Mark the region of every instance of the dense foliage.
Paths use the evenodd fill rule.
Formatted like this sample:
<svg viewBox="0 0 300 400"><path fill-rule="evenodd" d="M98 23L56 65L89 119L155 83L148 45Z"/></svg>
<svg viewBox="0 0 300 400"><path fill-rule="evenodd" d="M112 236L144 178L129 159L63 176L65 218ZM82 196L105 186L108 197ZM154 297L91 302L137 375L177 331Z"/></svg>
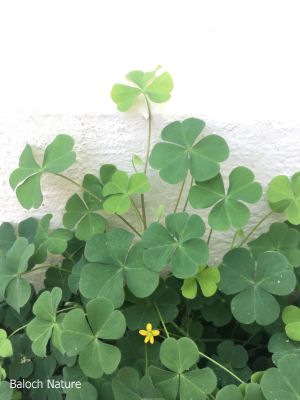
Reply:
<svg viewBox="0 0 300 400"><path fill-rule="evenodd" d="M172 122L162 130L161 140L152 147L152 123L151 104L169 100L173 85L170 74L157 70L149 72L133 71L126 76L130 84L115 84L112 89L112 98L120 111L129 111L139 97L144 100L148 110L148 133L145 158L132 155L132 172L126 172L113 165L101 165L98 173L85 175L79 184L63 173L75 162L74 142L71 136L60 134L45 148L42 164L37 161L28 143L20 156L19 167L10 175L10 183L23 207L27 209L40 207L43 200L41 177L54 173L77 190L66 202L62 228L50 229L52 215L48 214L39 220L31 216L16 227L4 221L0 228L0 399L66 400L164 400L300 400L300 303L299 299L300 233L300 171L291 177L277 176L270 182L266 195L270 210L252 229L247 228L251 206L262 198L262 189L251 170L245 166L236 166L227 177L222 175L220 165L229 158L229 149L225 140L218 135L203 133L205 122L196 118ZM151 188L148 176L149 166L158 171L162 180L172 185L179 194L170 214L166 215L162 205L153 211L147 195ZM228 232L232 237L231 245L219 265L211 265L209 251L217 245L212 231ZM64 386L13 390L8 382L13 379L31 381L38 379L66 382ZM45 269L44 289L37 292L30 282L33 274ZM119 229L110 227L106 216L114 217L120 222ZM282 215L282 222L267 223L275 214ZM79 381L81 388L70 387L67 382ZM201 217L201 209L209 209L208 218ZM257 236L257 228L262 226L266 232Z"/></svg>

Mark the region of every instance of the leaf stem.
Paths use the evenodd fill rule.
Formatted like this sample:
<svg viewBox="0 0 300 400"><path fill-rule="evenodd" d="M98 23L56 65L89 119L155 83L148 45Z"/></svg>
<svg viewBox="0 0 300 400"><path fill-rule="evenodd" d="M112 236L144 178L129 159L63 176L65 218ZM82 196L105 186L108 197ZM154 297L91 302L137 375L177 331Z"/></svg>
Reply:
<svg viewBox="0 0 300 400"><path fill-rule="evenodd" d="M189 336L187 332L186 332L179 326L173 321L171 321L171 325L173 325L176 330L184 336L188 337Z"/></svg>
<svg viewBox="0 0 300 400"><path fill-rule="evenodd" d="M262 218L252 229L240 243L238 246L239 247L243 246L249 239L253 234L266 219L273 214L273 211L271 211Z"/></svg>
<svg viewBox="0 0 300 400"><path fill-rule="evenodd" d="M145 344L145 374L147 377L148 373L148 357L147 344Z"/></svg>
<svg viewBox="0 0 300 400"><path fill-rule="evenodd" d="M82 186L72 179L62 174L56 173L54 175L58 176L61 178L66 180L76 186L90 195L98 201L99 201L99 198L92 192ZM141 237L141 234L136 230L132 224L119 214L115 214L118 218L122 220L133 232L140 237Z"/></svg>
<svg viewBox="0 0 300 400"><path fill-rule="evenodd" d="M27 322L27 324L20 327L11 333L8 337L9 338L11 337L20 331L26 328L28 324Z"/></svg>
<svg viewBox="0 0 300 400"><path fill-rule="evenodd" d="M164 321L160 311L156 303L154 303L154 306L156 310L161 322L164 329L165 333L168 339L170 336L170 335L167 329Z"/></svg>
<svg viewBox="0 0 300 400"><path fill-rule="evenodd" d="M59 266L53 265L42 265L40 266L30 270L25 271L19 274L20 276L30 274L42 269L49 269L51 268L58 269L58 270L70 273L72 271L63 268Z"/></svg>
<svg viewBox="0 0 300 400"><path fill-rule="evenodd" d="M233 249L236 239L238 235L238 232L240 231L236 230L232 239L230 247L230 250Z"/></svg>
<svg viewBox="0 0 300 400"><path fill-rule="evenodd" d="M189 198L189 193L190 192L188 191L185 203L183 209L183 211L185 211L187 207ZM189 191L190 189L192 187L193 183L193 177L191 177L191 180Z"/></svg>
<svg viewBox="0 0 300 400"><path fill-rule="evenodd" d="M143 228L143 219L141 214L136 204L132 198L131 199L130 198L131 202L131 203L136 214L137 218L140 223L142 230Z"/></svg>
<svg viewBox="0 0 300 400"><path fill-rule="evenodd" d="M151 143L152 131L152 115L151 106L146 94L144 94L144 96L147 108L148 114L148 137L147 142L146 157L144 169L144 172L146 175L147 171L149 162L150 154Z"/></svg>
<svg viewBox="0 0 300 400"><path fill-rule="evenodd" d="M199 351L198 351L200 355L201 356L205 358L217 366L225 371L233 377L242 384L243 384L247 383L242 380L236 375L231 371L221 364L217 362L217 361L212 358L211 358L205 354Z"/></svg>
<svg viewBox="0 0 300 400"><path fill-rule="evenodd" d="M182 195L186 180L186 178L185 178L182 183L180 189L173 212L176 213L177 209L178 209L179 203L181 199Z"/></svg>
<svg viewBox="0 0 300 400"><path fill-rule="evenodd" d="M207 241L207 245L209 245L213 231L212 227L209 232L208 238Z"/></svg>

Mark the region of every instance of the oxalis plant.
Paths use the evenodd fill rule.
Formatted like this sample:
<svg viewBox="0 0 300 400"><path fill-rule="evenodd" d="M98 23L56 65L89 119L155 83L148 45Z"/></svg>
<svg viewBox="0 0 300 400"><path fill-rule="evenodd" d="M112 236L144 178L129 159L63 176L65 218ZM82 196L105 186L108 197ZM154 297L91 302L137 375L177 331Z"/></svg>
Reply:
<svg viewBox="0 0 300 400"><path fill-rule="evenodd" d="M20 157L19 166L10 176L10 184L22 206L27 209L40 207L43 200L41 178L50 174L60 177L63 184L73 185L75 192L66 202L61 228L51 229L51 213L38 220L32 217L20 222L17 227L5 222L0 226L0 324L0 399L99 400L300 400L300 303L299 299L300 233L300 171L291 177L280 175L271 180L265 194L270 210L252 229L248 228L251 205L262 199L262 187L255 179L254 173L246 166L236 166L228 176L222 176L220 166L229 158L229 149L224 138L214 134L204 134L205 122L195 117L170 123L162 131L160 141L152 146L152 103L163 103L170 98L173 86L170 74L157 69L151 72L133 71L127 75L128 84L113 85L111 95L119 110L126 113L139 99L145 102L148 112L146 131L146 154L132 157L132 171L126 172L113 165L100 165L99 172L86 174L81 182L74 182L65 172L75 161L74 140L66 134L60 134L46 147L41 165L36 159L31 146L27 144ZM162 205L153 212L148 195L152 187L147 175L150 167L179 194L168 216ZM213 231L227 232L233 238L219 265L211 265L209 255L211 249L219 245ZM34 274L45 269L44 289L38 292L30 283ZM106 216L118 219L120 228L109 227ZM34 388L29 382L44 381L43 387ZM209 209L208 218L200 217L202 209ZM265 229L263 234L256 234L259 227Z"/></svg>

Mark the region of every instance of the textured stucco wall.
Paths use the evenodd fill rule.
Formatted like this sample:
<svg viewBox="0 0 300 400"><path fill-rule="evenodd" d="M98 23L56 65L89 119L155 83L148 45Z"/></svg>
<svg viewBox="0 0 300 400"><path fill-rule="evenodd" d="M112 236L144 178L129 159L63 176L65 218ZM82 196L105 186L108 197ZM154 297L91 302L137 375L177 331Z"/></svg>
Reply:
<svg viewBox="0 0 300 400"><path fill-rule="evenodd" d="M26 142L33 144L34 152L38 155L57 133L67 133L73 136L76 142L77 162L66 174L79 182L86 172L96 173L102 163L114 163L121 169L132 171L131 162L131 154L143 155L145 150L146 120L135 115L115 114L104 115L86 114L77 115L59 114L48 115L20 114L1 115L0 121L0 222L7 221L15 223L30 216L38 217L49 212L54 214L53 226L58 226L61 222L64 206L68 197L77 189L67 183L52 176L45 176L42 181L44 200L41 209L29 211L22 209L8 183L9 174L17 166L19 156ZM217 121L204 118L207 122L206 133L214 132L223 136L227 141L231 149L230 159L222 165L226 177L232 168L240 164L252 168L258 181L262 183L265 190L270 179L275 175L283 173L289 175L300 168L300 124L269 121L253 121L248 123L236 121ZM166 203L168 212L173 209L180 185L168 185L161 182L156 171L149 170L152 184L152 191L145 199L154 207ZM154 115L154 126L153 143L157 140L163 126L175 119L182 119L188 116L158 115ZM232 237L232 231L225 234L220 233L213 236L213 240L216 245L211 258L217 259ZM251 220L252 225L267 212L265 197L259 204L251 207L254 213ZM201 118L201 115L193 115Z"/></svg>

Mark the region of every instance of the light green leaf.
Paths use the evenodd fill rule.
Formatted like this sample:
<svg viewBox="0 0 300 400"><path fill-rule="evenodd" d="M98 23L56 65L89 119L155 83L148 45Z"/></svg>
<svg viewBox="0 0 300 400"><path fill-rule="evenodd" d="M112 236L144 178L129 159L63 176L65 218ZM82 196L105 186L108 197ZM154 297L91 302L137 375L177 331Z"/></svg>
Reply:
<svg viewBox="0 0 300 400"><path fill-rule="evenodd" d="M15 241L16 239L16 234L15 234L13 226L9 223L3 222L0 226L0 252L6 253L11 247Z"/></svg>
<svg viewBox="0 0 300 400"><path fill-rule="evenodd" d="M219 174L212 179L205 182L198 182L190 189L189 198L192 207L197 208L206 208L214 206L210 212L208 222L213 229L220 231L225 231L231 228L240 229L248 223L250 216L249 210L243 202L252 203L256 203L261 197L262 193L262 189L260 184L254 181L254 175L251 170L245 167L237 167L230 172L229 179L229 188L225 195L224 183L221 175Z"/></svg>
<svg viewBox="0 0 300 400"><path fill-rule="evenodd" d="M165 220L166 227L158 223L152 223L144 233L142 239L142 243L145 249L144 256L144 263L151 269L160 273L169 262L174 275L179 278L186 278L194 276L197 273L199 265L205 265L208 259L208 249L207 245L200 237L204 234L205 226L201 218L196 215L190 215L185 212L168 215Z"/></svg>
<svg viewBox="0 0 300 400"><path fill-rule="evenodd" d="M118 348L110 344L105 343L103 340L115 340L122 337L126 328L125 319L121 312L114 309L113 305L109 300L102 298L98 298L91 301L87 304L87 317L85 317L84 311L77 309L71 311L66 314L63 323L63 329L61 337L63 346L68 356L79 355L79 365L82 370L88 377L95 378L99 378L104 374L110 374L114 372L118 366L121 358L121 354Z"/></svg>
<svg viewBox="0 0 300 400"><path fill-rule="evenodd" d="M161 346L160 351L160 359L163 365L172 371L180 374L185 371L188 370L197 363L199 358L199 354L197 346L191 339L187 338L181 338L177 340L173 338L169 338L164 340Z"/></svg>
<svg viewBox="0 0 300 400"><path fill-rule="evenodd" d="M92 237L87 241L85 252L86 259L91 262L83 267L80 279L79 286L80 292L86 297L90 299L103 296L111 300L117 308L124 302L124 280L130 291L137 297L146 297L152 294L158 285L159 281L159 274L147 268L143 262L143 248L139 242L131 247L133 239L133 235L125 230L119 229L115 229L106 234L99 234Z"/></svg>
<svg viewBox="0 0 300 400"><path fill-rule="evenodd" d="M238 388L238 387L233 385L229 385L225 387L224 387L217 393L216 400L244 400L244 398L241 392Z"/></svg>
<svg viewBox="0 0 300 400"><path fill-rule="evenodd" d="M292 269L289 265L288 261L282 254L275 252L268 252L261 254L258 258L257 263L252 259L250 253L246 249L238 248L231 251L225 255L221 269L221 281L219 287L221 291L228 295L235 295L231 303L232 312L235 318L240 322L246 324L250 324L255 321L260 325L269 325L279 317L280 307L277 301L273 295L282 296L287 295L294 290L296 283L296 278Z"/></svg>
<svg viewBox="0 0 300 400"><path fill-rule="evenodd" d="M288 337L293 340L296 341L300 341L300 309L299 307L292 305L288 305L290 306L285 307L282 314L282 318L285 325L285 331Z"/></svg>
<svg viewBox="0 0 300 400"><path fill-rule="evenodd" d="M34 157L31 147L27 144L24 149L20 157L19 164L19 168L13 171L10 177L10 185L16 192L17 197L22 206L27 209L34 208L38 208L42 204L43 198L40 181L43 173L47 172L56 174L62 172L71 166L75 162L76 156L74 150L73 152L74 140L69 136L64 134L60 134L48 145L45 151L42 166L37 163Z"/></svg>
<svg viewBox="0 0 300 400"><path fill-rule="evenodd" d="M6 256L0 256L0 299L4 300L19 313L21 307L22 307L26 304L30 297L31 291L31 285L20 275L28 269L28 261L34 251L34 246L28 243L27 239L23 238L18 238L13 245L7 252Z"/></svg>
<svg viewBox="0 0 300 400"><path fill-rule="evenodd" d="M9 383L5 381L0 381L0 396L1 400L12 400L13 392L13 391L10 387Z"/></svg>
<svg viewBox="0 0 300 400"><path fill-rule="evenodd" d="M200 266L198 272L195 276L191 278L185 279L181 289L183 297L190 299L194 299L197 294L197 283L198 283L204 296L209 297L213 296L217 290L217 285L220 280L220 273L218 267L210 267Z"/></svg>
<svg viewBox="0 0 300 400"><path fill-rule="evenodd" d="M249 246L254 257L256 258L261 254L267 251L277 251L284 255L289 261L292 266L295 267L300 266L300 235L298 231L293 228L289 228L286 224L282 223L273 223L270 227L268 232L261 235L256 239L248 243L248 247Z"/></svg>
<svg viewBox="0 0 300 400"><path fill-rule="evenodd" d="M62 292L60 288L53 288L51 292L47 291L43 292L38 298L33 307L33 312L35 317L28 325L26 331L29 337L33 342L32 349L35 354L40 357L45 357L46 353L47 345L50 339L52 339L52 343L61 350L61 346L58 345L59 342L58 337L60 333L59 321L56 316L57 309L62 297Z"/></svg>
<svg viewBox="0 0 300 400"><path fill-rule="evenodd" d="M13 353L12 345L9 339L8 339L6 331L4 329L0 329L0 356L1 358L10 357L14 354Z"/></svg>
<svg viewBox="0 0 300 400"><path fill-rule="evenodd" d="M282 175L273 178L269 185L267 196L269 203L270 207L276 212L284 212L286 216L288 221L292 224L296 225L300 224L300 172L296 172L290 179L286 176Z"/></svg>
<svg viewBox="0 0 300 400"><path fill-rule="evenodd" d="M220 168L219 163L226 160L229 154L229 150L227 144L220 136L214 135L210 135L196 143L195 142L203 129L205 125L204 121L194 118L190 118L181 122L176 121L166 126L163 130L161 136L164 141L155 145L150 156L150 164L154 169L158 169L161 178L172 185L180 182L185 179L189 170L194 179L198 181L205 181L214 177L219 173Z"/></svg>
<svg viewBox="0 0 300 400"><path fill-rule="evenodd" d="M123 214L128 211L131 207L131 196L134 194L141 194L150 191L150 185L146 176L144 173L136 173L128 177L127 173L122 171L116 171L113 175L110 181L104 186L103 191L103 195L108 198L104 200L103 208L109 213Z"/></svg>
<svg viewBox="0 0 300 400"><path fill-rule="evenodd" d="M300 355L288 355L279 360L278 364L278 368L272 368L266 371L263 376L261 382L261 386L263 393L267 400L275 400L279 399L290 400L299 400L300 398L299 373L300 374Z"/></svg>
<svg viewBox="0 0 300 400"><path fill-rule="evenodd" d="M275 333L271 338L268 344L268 349L270 353L273 353L272 359L275 365L276 364L277 365L279 360L284 357L291 354L298 355L300 356L300 343L291 340L283 333Z"/></svg>

